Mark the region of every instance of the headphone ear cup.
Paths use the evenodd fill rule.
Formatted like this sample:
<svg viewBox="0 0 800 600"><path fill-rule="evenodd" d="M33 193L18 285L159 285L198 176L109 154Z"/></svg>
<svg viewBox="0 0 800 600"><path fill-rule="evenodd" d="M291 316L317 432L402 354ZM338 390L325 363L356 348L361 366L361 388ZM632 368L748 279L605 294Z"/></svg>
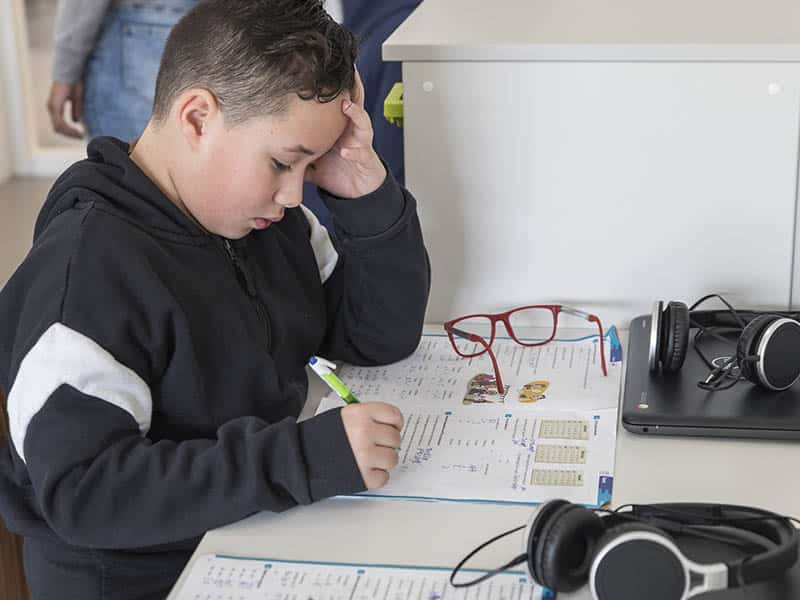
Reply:
<svg viewBox="0 0 800 600"><path fill-rule="evenodd" d="M530 573L537 582L541 583L541 576L537 568L535 558L538 545L545 527L552 516L561 508L570 504L567 500L559 499L554 499L546 502L539 506L532 516L525 541L526 546L524 550L528 557L528 565Z"/></svg>
<svg viewBox="0 0 800 600"><path fill-rule="evenodd" d="M661 536L669 538L668 534L664 531L656 526L641 522L628 522L616 525L606 530L597 542L595 555L599 554L605 546L606 546L613 540L625 533L636 531L646 531L657 534Z"/></svg>
<svg viewBox="0 0 800 600"><path fill-rule="evenodd" d="M749 322L744 328L741 333L737 343L737 353L736 357L737 363L740 369L740 374L748 380L756 384L761 383L758 377L757 370L747 358L753 355L753 352L762 334L768 325L780 317L776 315L760 315Z"/></svg>
<svg viewBox="0 0 800 600"><path fill-rule="evenodd" d="M669 545L674 546L669 535L658 527L640 522L622 523L608 529L598 540L592 563L589 582L593 597L599 600L632 600L647 597L653 597L652 591L654 584L659 590L658 598L682 598L685 590L686 579L683 565L673 552L659 546L657 555L652 553L652 542L643 547L633 548L615 557L614 552L625 544L616 547L607 554L602 551L619 537L629 532L648 532L669 540ZM647 568L643 569L641 564L636 565L637 560L630 560L635 556L640 563L645 561Z"/></svg>
<svg viewBox="0 0 800 600"><path fill-rule="evenodd" d="M689 339L690 320L688 306L682 302L670 301L664 312L664 325L662 333L662 343L660 355L664 372L669 373L677 372L682 366L686 357Z"/></svg>
<svg viewBox="0 0 800 600"><path fill-rule="evenodd" d="M558 592L571 592L586 584L596 544L604 530L603 522L594 512L582 506L562 501L566 503L558 506L541 526L539 533L529 551L531 573L536 581L542 585Z"/></svg>

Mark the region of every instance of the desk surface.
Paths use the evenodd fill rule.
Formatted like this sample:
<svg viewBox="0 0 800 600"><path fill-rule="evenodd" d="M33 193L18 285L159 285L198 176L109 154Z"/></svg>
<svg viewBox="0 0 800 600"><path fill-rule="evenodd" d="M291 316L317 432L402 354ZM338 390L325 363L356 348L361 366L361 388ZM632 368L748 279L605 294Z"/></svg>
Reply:
<svg viewBox="0 0 800 600"><path fill-rule="evenodd" d="M396 31L384 44L384 59L410 61L449 60L510 60L733 61L800 61L800 4L793 0L704 0L700 2L693 0L609 0L602 2L575 0L426 0Z"/></svg>
<svg viewBox="0 0 800 600"><path fill-rule="evenodd" d="M299 507L280 514L260 513L242 521L207 533L189 563L189 568L198 555L213 553L267 557L275 559L453 566L473 547L501 532L526 522L531 512L528 506L470 504L372 499L334 498L309 506ZM780 513L800 516L800 477L796 474L800 460L800 443L782 441L653 437L633 435L619 425L618 431L613 504L677 501L719 502L757 506ZM488 550L472 566L486 568L501 564L521 551L522 536L518 534ZM317 378L310 378L309 400L300 418L312 415L326 390ZM589 598L587 591L583 590L571 595L561 594L559 598ZM186 574L187 568L167 600L174 600Z"/></svg>

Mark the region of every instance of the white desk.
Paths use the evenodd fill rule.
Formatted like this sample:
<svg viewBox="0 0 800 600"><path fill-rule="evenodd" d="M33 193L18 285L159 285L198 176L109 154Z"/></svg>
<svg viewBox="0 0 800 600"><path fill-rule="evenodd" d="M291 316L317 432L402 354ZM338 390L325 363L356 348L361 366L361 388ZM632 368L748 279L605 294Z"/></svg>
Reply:
<svg viewBox="0 0 800 600"><path fill-rule="evenodd" d="M532 509L526 506L420 502L394 500L334 498L279 514L260 513L240 522L206 534L168 600L174 600L186 574L197 556L210 553L263 557L276 559L440 566L453 566L473 547L501 532L527 521ZM637 436L620 427L618 433L613 506L631 502L698 501L735 503L762 507L784 514L800 514L800 476L796 473L800 460L799 443L725 439L665 438ZM472 566L483 568L498 566L520 552L522 536L518 534L489 549ZM327 392L319 380L314 376L310 381L309 400L300 418L313 414L320 398ZM571 595L561 594L559 598L589 598L588 592L583 590Z"/></svg>

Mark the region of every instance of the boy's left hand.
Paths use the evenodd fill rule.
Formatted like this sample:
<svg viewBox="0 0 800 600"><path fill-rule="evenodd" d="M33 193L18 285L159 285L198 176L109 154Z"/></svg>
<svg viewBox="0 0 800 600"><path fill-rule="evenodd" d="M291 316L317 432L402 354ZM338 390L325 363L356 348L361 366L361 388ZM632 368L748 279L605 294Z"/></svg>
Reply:
<svg viewBox="0 0 800 600"><path fill-rule="evenodd" d="M364 86L356 69L356 88L352 99L348 93L336 101L341 103L342 109L348 120L345 130L331 149L308 167L305 178L331 194L343 198L357 198L373 192L381 186L387 176L386 169L372 146L373 136L372 124L369 116L364 109Z"/></svg>

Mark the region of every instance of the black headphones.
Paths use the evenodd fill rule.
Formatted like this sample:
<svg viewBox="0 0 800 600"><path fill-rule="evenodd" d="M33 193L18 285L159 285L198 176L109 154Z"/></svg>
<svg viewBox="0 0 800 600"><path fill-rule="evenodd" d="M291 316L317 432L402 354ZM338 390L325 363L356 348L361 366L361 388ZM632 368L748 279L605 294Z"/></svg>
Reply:
<svg viewBox="0 0 800 600"><path fill-rule="evenodd" d="M451 574L450 583L455 587L464 587L476 584L504 570L525 562L535 582L556 592L571 592L588 583L594 600L685 600L703 592L743 586L777 577L796 563L798 556L798 532L792 523L794 519L756 508L729 505L681 503L625 506L613 511L596 511L561 499L549 501L539 507L528 524L508 531L479 546L459 563ZM455 576L468 559L494 541L525 528L525 552L506 564L471 581L455 583ZM701 564L687 558L673 540L681 536L699 537L751 549L746 557L735 561Z"/></svg>
<svg viewBox="0 0 800 600"><path fill-rule="evenodd" d="M770 313L736 310L721 296L713 294L702 298L689 307L682 302L670 301L665 305L662 301L655 302L652 313L649 350L649 367L652 372L675 373L683 366L689 347L690 329L697 328L693 345L711 371L707 380L698 384L706 389L722 389L730 387L742 378L772 391L781 391L790 387L800 379L800 312L778 312ZM735 342L735 352L725 363L713 365L699 349L698 343L703 334L722 339L722 333L736 333L738 337ZM719 298L729 310L705 311L694 310L698 305L712 297Z"/></svg>

